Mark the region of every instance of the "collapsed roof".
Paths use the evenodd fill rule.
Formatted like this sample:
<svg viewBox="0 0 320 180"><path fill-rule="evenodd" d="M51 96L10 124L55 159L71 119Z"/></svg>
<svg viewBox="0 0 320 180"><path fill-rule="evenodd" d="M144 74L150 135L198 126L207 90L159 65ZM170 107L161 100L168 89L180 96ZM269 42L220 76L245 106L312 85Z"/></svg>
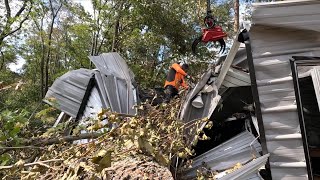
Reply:
<svg viewBox="0 0 320 180"><path fill-rule="evenodd" d="M45 97L44 101L53 106L77 120L79 120L85 117L96 117L97 113L101 111L101 109L110 109L115 112L134 115L136 111L133 107L137 104L138 99L136 85L134 79L134 75L127 65L125 61L118 53L113 52L111 53L104 53L99 56L90 56L89 58L97 68L93 70L85 69L74 70L67 73L57 79L49 89Z"/></svg>

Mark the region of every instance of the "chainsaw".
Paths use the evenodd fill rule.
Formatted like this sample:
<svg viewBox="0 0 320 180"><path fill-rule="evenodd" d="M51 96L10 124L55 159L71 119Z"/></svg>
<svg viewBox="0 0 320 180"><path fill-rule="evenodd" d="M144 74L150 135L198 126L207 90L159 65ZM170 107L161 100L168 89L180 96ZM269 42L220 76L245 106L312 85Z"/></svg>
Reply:
<svg viewBox="0 0 320 180"><path fill-rule="evenodd" d="M219 54L220 53L225 51L226 44L224 40L224 39L227 35L223 30L221 26L217 25L216 21L212 13L210 6L210 0L207 0L207 14L205 18L204 19L204 23L206 27L202 29L202 35L194 40L192 44L192 51L195 55L197 46L200 42L206 43L211 42L219 42L220 46Z"/></svg>

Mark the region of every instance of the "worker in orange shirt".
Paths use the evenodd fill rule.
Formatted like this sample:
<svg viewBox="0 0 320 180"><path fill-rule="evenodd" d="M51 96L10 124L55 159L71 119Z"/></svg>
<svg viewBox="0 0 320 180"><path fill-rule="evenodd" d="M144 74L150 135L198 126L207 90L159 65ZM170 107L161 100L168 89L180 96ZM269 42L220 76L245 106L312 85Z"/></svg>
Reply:
<svg viewBox="0 0 320 180"><path fill-rule="evenodd" d="M188 64L183 64L181 65L177 63L174 63L170 68L170 69L167 75L164 87L165 89L165 94L166 94L164 102L169 102L170 100L171 99L177 95L178 95L178 91L180 87L181 86L186 89L188 89L188 86L184 79L184 77L190 78L190 76L185 72L188 70L189 66Z"/></svg>

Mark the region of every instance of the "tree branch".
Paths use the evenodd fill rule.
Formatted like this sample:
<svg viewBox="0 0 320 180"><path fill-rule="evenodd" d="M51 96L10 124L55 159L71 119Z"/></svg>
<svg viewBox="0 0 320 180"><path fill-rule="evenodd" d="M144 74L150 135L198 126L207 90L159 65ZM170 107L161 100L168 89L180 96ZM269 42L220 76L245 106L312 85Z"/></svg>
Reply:
<svg viewBox="0 0 320 180"><path fill-rule="evenodd" d="M7 150L22 149L40 149L43 147L33 146L21 146L17 147L0 147L0 150Z"/></svg>
<svg viewBox="0 0 320 180"><path fill-rule="evenodd" d="M29 18L30 13L32 9L32 1L29 2L31 2L31 6L27 14L24 19L20 21L19 26L14 30L13 30L10 32L6 34L5 32L3 35L3 37L0 37L4 39L4 38L13 34L22 28L23 23ZM29 1L25 1L23 5L20 9L15 16L15 18L20 16L23 11L25 10L26 4ZM5 25L10 27L12 23L8 24L8 23Z"/></svg>
<svg viewBox="0 0 320 180"><path fill-rule="evenodd" d="M29 18L29 15L31 10L30 10L25 18L21 21L20 21L19 25L16 29L12 31L7 34L4 35L4 37L6 37L13 34L22 28L23 23Z"/></svg>
<svg viewBox="0 0 320 180"><path fill-rule="evenodd" d="M28 0L25 0L22 6L19 10L14 17L15 18L19 17L25 9L27 5ZM31 1L31 3L32 3L32 2Z"/></svg>
<svg viewBox="0 0 320 180"><path fill-rule="evenodd" d="M6 13L7 20L8 22L11 17L11 11L8 0L5 0L5 5L7 13L7 15Z"/></svg>
<svg viewBox="0 0 320 180"><path fill-rule="evenodd" d="M68 136L54 138L46 139L42 139L36 138L38 139L33 139L22 144L31 144L35 146L43 146L48 145L57 144L65 142L71 142L76 140L87 139L95 139L99 137L104 134L98 133L85 133L87 134L82 134L75 136L72 135Z"/></svg>
<svg viewBox="0 0 320 180"><path fill-rule="evenodd" d="M43 163L55 162L62 161L64 160L62 159L52 159L50 160L41 161L30 163L24 164L23 167L31 166L35 165L39 165L44 166L48 168L52 168L51 167ZM0 166L0 170L6 169L10 169L14 167L16 167L16 165L11 165L7 166Z"/></svg>

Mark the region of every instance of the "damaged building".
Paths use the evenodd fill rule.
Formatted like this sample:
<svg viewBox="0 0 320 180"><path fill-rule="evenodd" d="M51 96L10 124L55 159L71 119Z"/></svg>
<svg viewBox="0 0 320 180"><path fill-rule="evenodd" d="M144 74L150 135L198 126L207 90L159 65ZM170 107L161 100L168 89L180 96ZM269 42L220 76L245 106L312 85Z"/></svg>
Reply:
<svg viewBox="0 0 320 180"><path fill-rule="evenodd" d="M80 69L71 71L58 78L49 89L45 97L44 101L62 111L61 112L54 125L55 127L59 122L74 121L80 124L86 124L88 118L94 119L97 118L99 112L103 109L110 109L111 111L123 114L136 115L136 110L134 107L137 103L139 99L137 95L137 89L133 72L128 67L124 59L117 53L105 53L98 56L93 56L89 57L91 61L96 67L96 69ZM102 122L107 124L107 119Z"/></svg>
<svg viewBox="0 0 320 180"><path fill-rule="evenodd" d="M187 96L181 108L180 118L185 124L196 119L207 118L214 123L212 129L202 129L212 139L207 141L199 141L194 148L197 154L193 159L193 165L183 173L182 179L195 179L200 168L214 173L215 179L282 179L286 180L315 179L320 178L320 108L320 0L292 0L278 2L254 4L252 16L253 25L250 30L244 30L236 37L228 54L217 61L216 68L205 73ZM71 71L57 79L47 93L45 101L62 111L56 123L70 119L81 121L88 117L95 117L101 109L110 109L115 112L134 115L136 111L133 107L138 103L139 99L137 88L133 74L118 53L107 53L99 56L89 57L97 69L82 69ZM231 172L227 171L237 165L239 167Z"/></svg>
<svg viewBox="0 0 320 180"><path fill-rule="evenodd" d="M200 142L197 147L200 155L194 159L194 167L201 166L217 173L232 167L238 162L244 165L240 168L245 175L239 177L238 171L229 174L230 179L251 179L248 174L255 179L259 179L263 177L253 175L260 169L257 165L254 172L245 165L252 163L265 156L269 156L268 163L266 160L266 170L259 172L265 179L319 179L319 128L318 116L319 112L318 104L319 96L318 68L320 61L320 13L318 9L320 5L319 1L305 0L307 1L290 1L254 4L254 8L252 16L253 25L244 42L246 54L244 59L240 43L236 39L229 53L223 62L218 67L218 73L210 72L204 76L190 95L182 111L181 118L187 122L197 118L210 118L215 126L210 130L204 131L212 138L211 142ZM244 72L230 73L236 65L241 67L237 69L247 69L249 73L251 86L246 86ZM195 170L193 166L186 174L186 179L195 177ZM251 140L245 141L246 137L240 140L234 140L249 133L246 132L251 132ZM259 141L258 145L262 145L260 150L257 146L255 140ZM251 149L244 156L245 148ZM231 144L223 148L224 144ZM209 88L213 91L205 91ZM238 149L236 152L231 149Z"/></svg>

